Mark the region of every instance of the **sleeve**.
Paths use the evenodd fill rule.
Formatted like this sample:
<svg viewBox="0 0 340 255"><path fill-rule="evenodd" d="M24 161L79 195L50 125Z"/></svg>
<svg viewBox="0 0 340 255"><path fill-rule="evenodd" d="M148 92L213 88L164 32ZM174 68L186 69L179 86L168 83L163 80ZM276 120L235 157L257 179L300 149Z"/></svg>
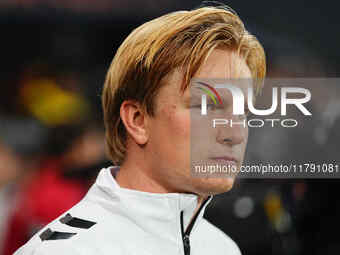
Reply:
<svg viewBox="0 0 340 255"><path fill-rule="evenodd" d="M42 244L36 247L31 247L26 245L22 247L13 254L14 255L72 255L88 255L87 253L83 253L73 246L71 246L65 243L60 243L52 242L54 243L50 243Z"/></svg>

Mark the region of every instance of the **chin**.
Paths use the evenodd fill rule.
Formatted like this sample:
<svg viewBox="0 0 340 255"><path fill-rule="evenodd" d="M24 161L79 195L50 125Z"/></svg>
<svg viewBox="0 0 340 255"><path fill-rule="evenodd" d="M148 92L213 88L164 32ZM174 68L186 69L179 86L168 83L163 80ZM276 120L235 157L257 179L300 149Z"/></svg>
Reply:
<svg viewBox="0 0 340 255"><path fill-rule="evenodd" d="M197 178L197 182L196 180L194 184L195 193L201 195L215 195L227 192L232 189L235 179L234 177L227 177L229 178L223 177L211 177L209 178Z"/></svg>

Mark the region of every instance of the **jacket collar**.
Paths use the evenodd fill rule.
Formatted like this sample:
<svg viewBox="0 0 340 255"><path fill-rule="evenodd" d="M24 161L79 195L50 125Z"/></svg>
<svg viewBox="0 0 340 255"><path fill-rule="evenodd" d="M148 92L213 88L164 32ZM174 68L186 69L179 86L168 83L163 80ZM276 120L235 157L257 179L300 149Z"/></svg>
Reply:
<svg viewBox="0 0 340 255"><path fill-rule="evenodd" d="M147 232L158 237L172 240L176 242L181 238L181 230L180 215L183 210L183 221L184 229L187 228L196 211L198 203L198 196L194 194L176 193L152 193L123 188L119 186L112 174L120 170L118 166L101 169L93 188L97 195L95 200L100 199L102 204L106 209L119 214L133 222ZM195 229L203 217L204 212L207 205L212 199L211 195L203 205L193 225L192 231L195 231Z"/></svg>

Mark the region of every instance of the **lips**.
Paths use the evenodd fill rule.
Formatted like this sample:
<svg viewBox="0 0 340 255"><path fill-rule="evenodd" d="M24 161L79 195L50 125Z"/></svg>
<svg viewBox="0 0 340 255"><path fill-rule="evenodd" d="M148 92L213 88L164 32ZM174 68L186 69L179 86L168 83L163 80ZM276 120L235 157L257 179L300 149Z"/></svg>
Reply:
<svg viewBox="0 0 340 255"><path fill-rule="evenodd" d="M219 157L212 157L208 158L210 159L222 162L227 163L227 162L236 164L238 161L235 157L229 156L221 156Z"/></svg>

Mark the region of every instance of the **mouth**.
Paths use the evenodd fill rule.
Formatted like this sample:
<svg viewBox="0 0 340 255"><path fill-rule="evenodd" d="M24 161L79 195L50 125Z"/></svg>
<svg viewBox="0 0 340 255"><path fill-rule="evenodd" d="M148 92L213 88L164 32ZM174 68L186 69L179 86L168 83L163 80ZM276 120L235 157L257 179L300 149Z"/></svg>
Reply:
<svg viewBox="0 0 340 255"><path fill-rule="evenodd" d="M222 156L218 157L210 157L209 159L220 162L226 164L226 163L229 164L237 164L238 162L238 161L235 157L229 156Z"/></svg>

